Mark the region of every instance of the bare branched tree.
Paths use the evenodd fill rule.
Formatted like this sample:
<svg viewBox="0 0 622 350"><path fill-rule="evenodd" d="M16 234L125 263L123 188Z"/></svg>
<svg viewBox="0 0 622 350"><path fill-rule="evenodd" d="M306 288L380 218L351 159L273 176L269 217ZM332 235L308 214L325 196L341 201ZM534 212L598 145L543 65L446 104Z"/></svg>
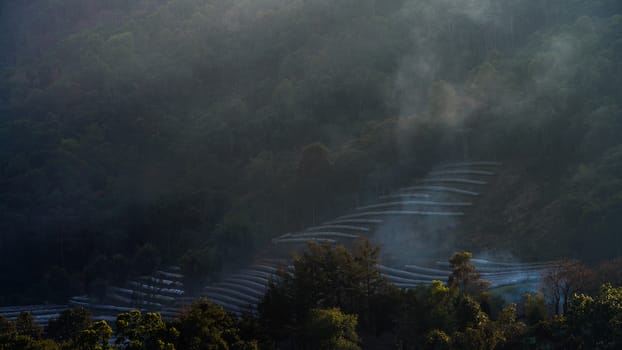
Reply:
<svg viewBox="0 0 622 350"><path fill-rule="evenodd" d="M553 308L554 314L558 315L567 311L569 301L575 293L582 292L589 292L594 281L594 274L593 270L584 264L576 260L570 259L563 259L549 269L543 278L544 288L544 292Z"/></svg>

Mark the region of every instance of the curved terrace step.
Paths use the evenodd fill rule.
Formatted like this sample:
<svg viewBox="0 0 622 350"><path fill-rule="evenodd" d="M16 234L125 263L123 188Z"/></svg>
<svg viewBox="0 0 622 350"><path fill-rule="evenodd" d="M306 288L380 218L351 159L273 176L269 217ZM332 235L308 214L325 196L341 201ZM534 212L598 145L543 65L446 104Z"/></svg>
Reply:
<svg viewBox="0 0 622 350"><path fill-rule="evenodd" d="M420 271L418 272L426 273L445 274L449 275L452 271L448 269L447 270L424 267L416 265L406 265L403 267L407 270Z"/></svg>
<svg viewBox="0 0 622 350"><path fill-rule="evenodd" d="M330 221L324 223L327 224L350 224L348 223L357 224L368 224L372 225L384 223L382 219L361 219L351 218L349 219L337 219Z"/></svg>
<svg viewBox="0 0 622 350"><path fill-rule="evenodd" d="M495 176L496 174L495 172L482 170L464 169L457 169L453 170L447 170L433 171L429 173L429 176L435 176L456 175L464 175L487 176Z"/></svg>
<svg viewBox="0 0 622 350"><path fill-rule="evenodd" d="M260 291L264 291L268 288L268 283L264 283L263 281L260 282L241 277L228 277L224 282L234 283L239 284L246 287Z"/></svg>
<svg viewBox="0 0 622 350"><path fill-rule="evenodd" d="M321 237L340 238L359 238L361 235L339 232L336 231L332 232L328 231L324 232L320 231L310 231L312 232L289 233L279 237L278 239L291 238L312 238L316 237L321 238Z"/></svg>
<svg viewBox="0 0 622 350"><path fill-rule="evenodd" d="M304 231L309 232L319 231L334 230L348 230L365 232L369 232L370 228L366 227L350 225L322 225L320 226L316 226L308 228Z"/></svg>
<svg viewBox="0 0 622 350"><path fill-rule="evenodd" d="M402 278L415 279L426 280L430 279L443 280L447 280L448 275L433 275L420 273L416 273L398 269L388 267L384 266L379 266L380 271L387 276L393 276Z"/></svg>
<svg viewBox="0 0 622 350"><path fill-rule="evenodd" d="M310 242L326 243L330 243L332 244L336 243L336 240L332 239L324 238L276 238L271 241L275 244L287 243L302 244Z"/></svg>
<svg viewBox="0 0 622 350"><path fill-rule="evenodd" d="M237 284L228 282L219 282L217 285L221 287L226 288L230 290L235 291L242 293L251 294L256 297L260 298L265 294L266 288L259 290L251 288L248 287L241 284Z"/></svg>
<svg viewBox="0 0 622 350"><path fill-rule="evenodd" d="M400 189L400 191L405 192L421 190L436 192L443 192L453 194L459 194L473 196L479 196L481 193L461 189L453 187L442 186L422 185L413 186L407 187Z"/></svg>
<svg viewBox="0 0 622 350"><path fill-rule="evenodd" d="M383 199L402 198L413 198L428 199L432 197L434 195L422 193L404 193L402 194L391 194L379 196L379 199Z"/></svg>
<svg viewBox="0 0 622 350"><path fill-rule="evenodd" d="M204 291L203 294L204 296L213 301L218 303L223 302L228 304L237 306L237 309L241 311L247 310L251 310L254 306L254 305L243 300L237 297L227 294L211 291Z"/></svg>
<svg viewBox="0 0 622 350"><path fill-rule="evenodd" d="M503 165L503 162L489 161L466 161L462 162L458 162L446 163L438 165L435 169L443 169L458 168L481 167L498 167Z"/></svg>
<svg viewBox="0 0 622 350"><path fill-rule="evenodd" d="M456 184L477 185L487 185L488 183L489 182L478 180L467 179L461 178L425 178L427 179L422 179L417 182L425 184L433 183L452 183Z"/></svg>
<svg viewBox="0 0 622 350"><path fill-rule="evenodd" d="M405 200L405 201L392 202L388 202L370 205L358 207L355 209L360 210L366 210L380 208L392 207L415 206L421 206L444 207L467 207L472 206L472 202L448 202L426 201L409 201Z"/></svg>
<svg viewBox="0 0 622 350"><path fill-rule="evenodd" d="M462 216L465 214L462 212L443 212L427 211L405 210L381 210L377 211L369 211L358 213L346 215L339 217L343 219L354 218L366 217L385 216Z"/></svg>

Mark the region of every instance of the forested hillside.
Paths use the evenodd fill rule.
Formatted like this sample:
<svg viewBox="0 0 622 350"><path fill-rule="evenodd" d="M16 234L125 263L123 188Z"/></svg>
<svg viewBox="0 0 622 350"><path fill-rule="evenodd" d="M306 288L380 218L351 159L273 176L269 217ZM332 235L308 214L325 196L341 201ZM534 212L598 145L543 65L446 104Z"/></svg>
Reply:
<svg viewBox="0 0 622 350"><path fill-rule="evenodd" d="M620 103L622 96L622 3L616 0L549 0L545 1L327 0L135 0L2 1L0 12L0 305L62 300L71 295L90 293L131 275L147 273L162 263L182 263L210 276L250 259L262 244L274 236L315 223L373 195L394 189L439 161L475 158L502 161L505 169L476 212L467 219L462 249L507 251L518 257L553 259L564 255L596 261L622 254L619 230L622 214L622 120Z"/></svg>

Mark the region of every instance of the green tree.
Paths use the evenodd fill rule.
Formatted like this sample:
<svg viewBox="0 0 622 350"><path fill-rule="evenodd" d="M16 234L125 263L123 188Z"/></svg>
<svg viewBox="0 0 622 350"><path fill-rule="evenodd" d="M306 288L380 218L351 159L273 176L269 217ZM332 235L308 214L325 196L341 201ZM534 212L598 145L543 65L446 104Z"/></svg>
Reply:
<svg viewBox="0 0 622 350"><path fill-rule="evenodd" d="M593 348L614 349L622 347L622 287L615 288L610 285L606 284L600 287L600 292L594 298L584 294L576 294L569 303L569 307L566 316L569 330L581 348Z"/></svg>
<svg viewBox="0 0 622 350"><path fill-rule="evenodd" d="M91 325L92 321L91 313L87 309L80 307L73 308L62 311L58 317L49 321L46 331L46 336L60 343L72 340L76 340L81 332L85 330Z"/></svg>
<svg viewBox="0 0 622 350"><path fill-rule="evenodd" d="M509 304L500 312L496 320L494 320L491 326L492 330L489 334L492 333L497 339L497 348L508 349L519 348L527 332L527 324L517 320L517 304Z"/></svg>
<svg viewBox="0 0 622 350"><path fill-rule="evenodd" d="M448 286L452 288L457 288L462 293L467 293L473 295L477 295L483 292L488 287L489 283L481 279L481 274L477 272L475 266L469 262L472 257L472 253L468 252L460 252L454 254L449 260L452 270L448 280Z"/></svg>
<svg viewBox="0 0 622 350"><path fill-rule="evenodd" d="M441 330L435 329L430 331L426 336L424 348L432 350L451 350L451 337Z"/></svg>
<svg viewBox="0 0 622 350"><path fill-rule="evenodd" d="M92 323L87 329L82 331L74 345L77 350L112 350L110 343L110 339L113 333L112 329L105 320Z"/></svg>
<svg viewBox="0 0 622 350"><path fill-rule="evenodd" d="M382 310L382 306L391 305L388 301L393 290L377 268L379 250L367 242L363 241L357 243L352 251L342 246L335 246L328 244L309 243L306 250L293 258L294 272L281 271L278 278L270 284L268 291L259 306L260 317L266 324L266 329L273 330L275 338L294 336L300 332L309 315L310 310L316 308L338 308L347 313L355 314L363 320L361 325L365 330L378 329L388 320L391 308Z"/></svg>
<svg viewBox="0 0 622 350"><path fill-rule="evenodd" d="M138 310L128 312L117 315L115 334L117 338L116 342L117 348L128 350L175 350L174 343L178 335L178 331L173 327L168 328L161 318L160 314L151 312L143 314Z"/></svg>
<svg viewBox="0 0 622 350"><path fill-rule="evenodd" d="M357 323L357 316L342 313L338 308L332 308L330 309L313 309L310 313L310 318L305 328L305 335L312 349L329 350L357 350L361 349L358 344L360 341L356 331Z"/></svg>
<svg viewBox="0 0 622 350"><path fill-rule="evenodd" d="M546 319L548 314L547 310L546 301L543 293L527 293L524 297L524 312L526 321L529 325L533 325L537 323Z"/></svg>
<svg viewBox="0 0 622 350"><path fill-rule="evenodd" d="M61 349L58 344L51 340L46 339L40 340L36 340L29 336L25 336L14 334L0 334L0 350L59 350Z"/></svg>
<svg viewBox="0 0 622 350"><path fill-rule="evenodd" d="M236 320L221 307L205 299L200 299L192 304L178 319L173 322L172 326L179 331L179 336L175 344L177 349L198 350L257 350L257 341L252 339L241 339L240 332Z"/></svg>
<svg viewBox="0 0 622 350"><path fill-rule="evenodd" d="M456 299L458 293L456 289L451 289L445 286L439 281L433 281L430 286L422 286L404 291L401 298L399 315L396 327L396 336L400 345L404 349L414 349L422 346L430 339L427 339L432 331L441 331L447 334L451 334L455 328L455 322L454 318Z"/></svg>
<svg viewBox="0 0 622 350"><path fill-rule="evenodd" d="M380 247L372 244L368 239L362 239L357 241L353 248L354 265L353 268L354 279L358 285L354 303L357 307L353 308L353 312L356 312L359 317L359 323L362 329L378 334L386 330L391 330L394 326L394 318L398 311L399 292L398 288L390 284L382 274L378 266L380 262Z"/></svg>
<svg viewBox="0 0 622 350"><path fill-rule="evenodd" d="M15 330L18 335L26 336L31 337L34 339L40 339L42 334L42 329L40 325L36 323L32 315L28 312L21 312L17 317L15 321Z"/></svg>
<svg viewBox="0 0 622 350"><path fill-rule="evenodd" d="M14 322L13 322L1 315L0 316L0 334L7 334L14 333L15 331L15 326Z"/></svg>

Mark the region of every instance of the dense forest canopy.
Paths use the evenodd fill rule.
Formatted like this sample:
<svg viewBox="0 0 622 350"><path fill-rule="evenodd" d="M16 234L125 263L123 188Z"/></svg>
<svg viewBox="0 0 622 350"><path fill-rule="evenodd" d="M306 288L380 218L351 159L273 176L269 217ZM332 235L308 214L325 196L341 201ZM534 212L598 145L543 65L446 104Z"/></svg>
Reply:
<svg viewBox="0 0 622 350"><path fill-rule="evenodd" d="M622 78L622 4L616 0L550 0L544 1L330 0L151 0L133 1L38 0L1 2L0 18L0 304L63 300L65 296L94 291L129 274L145 273L162 263L183 263L189 273L212 274L244 262L272 236L319 222L370 196L396 188L441 160L471 158L504 161L507 179L483 201L482 211L463 227L465 240L455 243L469 249L504 249L519 257L546 258L569 256L595 261L620 255L622 130L620 82Z"/></svg>
<svg viewBox="0 0 622 350"><path fill-rule="evenodd" d="M406 350L417 349L472 350L491 349L618 349L622 344L622 287L613 287L609 284L577 285L579 274L566 275L573 289L572 297L563 301L563 313L557 308L552 316L546 308L562 304L559 298L550 304L552 293L568 291L564 283L547 285L545 293L527 293L519 303L505 303L492 295L480 273L471 262L472 255L468 252L455 253L449 260L452 270L446 285L439 281L409 289L401 289L389 282L378 267L380 249L365 241L360 241L351 251L342 246L310 244L305 252L294 259L294 267L288 271L282 269L271 283L259 306L259 312L236 316L225 311L221 306L201 297L184 309L180 316L164 321L160 313L132 310L117 314L112 323L105 320L94 321L90 311L80 307L64 310L43 329L29 312L22 312L12 321L0 316L0 350L58 350L62 349L109 350L164 350L187 349L241 350L308 349L334 350L387 349ZM592 271L590 279L594 282L603 277L620 283L620 273L616 278L606 269ZM552 271L547 276L554 280L557 272L578 271L579 264L565 262L556 273ZM612 264L618 268L622 260Z"/></svg>

